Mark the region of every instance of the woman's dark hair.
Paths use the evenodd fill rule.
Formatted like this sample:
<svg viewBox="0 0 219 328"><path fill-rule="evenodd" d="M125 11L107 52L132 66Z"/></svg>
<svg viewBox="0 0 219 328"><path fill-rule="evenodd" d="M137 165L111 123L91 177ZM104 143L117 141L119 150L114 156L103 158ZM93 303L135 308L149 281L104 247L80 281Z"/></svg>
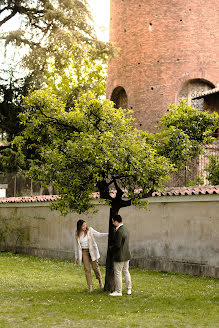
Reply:
<svg viewBox="0 0 219 328"><path fill-rule="evenodd" d="M115 215L113 218L113 220L118 222L119 223L123 222L122 221L122 217L119 215Z"/></svg>
<svg viewBox="0 0 219 328"><path fill-rule="evenodd" d="M85 221L83 220L78 220L77 223L77 229L76 233L79 238L80 231L81 233L81 228L83 224ZM85 232L86 234L88 229L88 227Z"/></svg>

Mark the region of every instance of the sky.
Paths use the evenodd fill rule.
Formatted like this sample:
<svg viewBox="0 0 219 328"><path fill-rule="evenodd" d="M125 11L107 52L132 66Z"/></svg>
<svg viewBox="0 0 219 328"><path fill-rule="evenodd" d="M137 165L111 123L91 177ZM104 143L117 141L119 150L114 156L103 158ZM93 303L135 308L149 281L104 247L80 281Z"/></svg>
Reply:
<svg viewBox="0 0 219 328"><path fill-rule="evenodd" d="M110 9L110 0L88 0L93 18L97 35L98 38L103 41L109 41L109 29Z"/></svg>

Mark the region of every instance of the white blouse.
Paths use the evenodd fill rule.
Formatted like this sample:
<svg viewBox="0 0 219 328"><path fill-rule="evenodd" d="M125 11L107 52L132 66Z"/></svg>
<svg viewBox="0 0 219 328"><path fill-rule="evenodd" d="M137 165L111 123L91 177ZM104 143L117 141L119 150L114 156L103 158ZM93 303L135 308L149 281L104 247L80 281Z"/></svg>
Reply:
<svg viewBox="0 0 219 328"><path fill-rule="evenodd" d="M83 232L80 234L79 241L82 249L87 249L89 248L88 241L88 237L86 233L86 236L84 232ZM108 233L101 233L97 231L91 227L89 229L94 236L95 237L103 237L108 236Z"/></svg>

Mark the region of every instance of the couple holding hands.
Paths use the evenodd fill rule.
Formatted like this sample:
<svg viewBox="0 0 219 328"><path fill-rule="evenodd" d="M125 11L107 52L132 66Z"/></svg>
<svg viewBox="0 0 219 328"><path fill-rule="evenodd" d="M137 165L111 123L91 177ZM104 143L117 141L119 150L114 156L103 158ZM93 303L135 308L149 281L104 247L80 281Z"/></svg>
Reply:
<svg viewBox="0 0 219 328"><path fill-rule="evenodd" d="M75 260L76 264L80 264L83 262L85 273L89 291L93 291L91 269L91 265L96 277L99 282L100 288L104 288L98 262L100 256L98 248L94 237L103 237L108 236L108 233L102 233L98 232L91 227L88 227L84 220L78 220L77 224L77 228L75 236ZM129 243L129 233L127 229L122 222L122 217L119 215L115 215L112 221L115 228L115 232L113 244L113 261L114 265L115 287L115 291L109 294L111 296L122 296L122 272L124 275L126 284L127 294L131 296L131 277L129 271L129 262L130 258Z"/></svg>

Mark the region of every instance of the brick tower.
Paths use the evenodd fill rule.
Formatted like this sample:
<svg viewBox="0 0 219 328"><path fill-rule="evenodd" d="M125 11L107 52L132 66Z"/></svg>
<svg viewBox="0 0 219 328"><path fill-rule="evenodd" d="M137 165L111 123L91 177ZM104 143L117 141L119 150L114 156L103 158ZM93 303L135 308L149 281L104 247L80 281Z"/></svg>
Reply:
<svg viewBox="0 0 219 328"><path fill-rule="evenodd" d="M110 41L118 48L117 57L111 60L109 66L107 85L107 97L115 102L117 107L127 107L133 109L137 127L154 132L154 127L166 111L169 104L176 103L182 98L187 99L188 103L199 109L202 99L193 99L202 93L219 86L219 0L111 0L110 37Z"/></svg>

